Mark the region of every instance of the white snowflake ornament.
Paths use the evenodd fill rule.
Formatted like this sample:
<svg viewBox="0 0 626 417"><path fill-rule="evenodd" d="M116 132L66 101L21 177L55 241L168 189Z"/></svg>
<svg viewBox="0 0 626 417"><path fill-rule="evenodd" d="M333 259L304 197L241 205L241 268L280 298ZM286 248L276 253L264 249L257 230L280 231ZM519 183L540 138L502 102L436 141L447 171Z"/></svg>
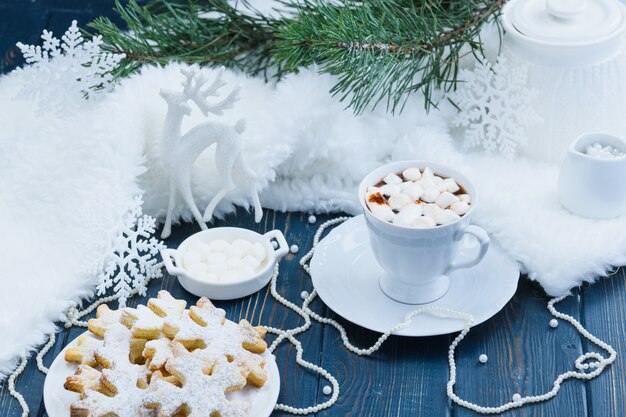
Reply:
<svg viewBox="0 0 626 417"><path fill-rule="evenodd" d="M84 99L110 89L113 79L112 72L126 55L105 52L101 51L102 36L95 36L90 40L84 40L75 19L60 40L53 36L52 32L44 30L42 36L43 46L27 45L20 42L16 44L21 51L26 61L31 67L27 72L22 69L25 79L19 97L32 100L38 100L38 109L40 113L48 109L55 109L58 115L76 108Z"/></svg>
<svg viewBox="0 0 626 417"><path fill-rule="evenodd" d="M153 236L156 229L156 218L143 214L142 209L143 202L141 197L137 196L133 200L120 225L120 229L112 245L111 251L106 257L101 268L97 290L98 295L104 294L109 288L113 287L113 292L119 295L118 303L120 307L124 307L129 296L135 291L141 295L145 295L147 282L151 279L163 277L161 269L157 264L156 255L165 248L164 244Z"/></svg>
<svg viewBox="0 0 626 417"><path fill-rule="evenodd" d="M527 82L528 68L522 65L510 65L505 57L500 56L494 65L487 61L477 64L474 70L462 70L459 77L462 81L450 98L460 110L452 121L455 126L464 128L464 145L467 149L481 147L489 152L499 153L509 158L515 156L519 147L527 145L526 127L540 121L539 117L533 109L532 103L537 94L536 90L529 88Z"/></svg>

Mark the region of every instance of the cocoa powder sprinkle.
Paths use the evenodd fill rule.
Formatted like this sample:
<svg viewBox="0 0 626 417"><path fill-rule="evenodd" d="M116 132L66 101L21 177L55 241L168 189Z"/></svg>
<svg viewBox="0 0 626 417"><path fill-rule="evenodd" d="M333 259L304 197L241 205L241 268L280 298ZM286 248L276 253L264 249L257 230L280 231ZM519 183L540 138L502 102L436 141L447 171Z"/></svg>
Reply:
<svg viewBox="0 0 626 417"><path fill-rule="evenodd" d="M370 195L368 199L368 202L380 205L386 204L386 200L385 199L380 192L376 192L376 193Z"/></svg>

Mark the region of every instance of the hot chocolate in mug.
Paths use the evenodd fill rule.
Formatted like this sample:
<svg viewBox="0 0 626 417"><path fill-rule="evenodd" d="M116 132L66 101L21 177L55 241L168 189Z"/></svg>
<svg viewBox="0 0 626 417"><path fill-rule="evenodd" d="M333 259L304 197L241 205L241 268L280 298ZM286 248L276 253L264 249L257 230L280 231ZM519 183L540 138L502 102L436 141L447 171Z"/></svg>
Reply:
<svg viewBox="0 0 626 417"><path fill-rule="evenodd" d="M396 301L411 304L422 304L432 302L443 296L449 288L449 274L457 270L474 266L482 260L488 249L490 240L484 229L469 223L478 198L474 186L464 175L446 166L421 160L395 162L379 167L368 174L361 182L358 192L370 238L370 242L375 258L384 271L380 278L380 285L385 294ZM388 222L374 216L366 205L366 195L368 187L375 185L390 173L400 173L411 166L422 170L428 166L437 176L452 178L470 195L472 203L468 212L453 222L428 228L417 228L401 226ZM472 260L461 262L456 259L459 255L462 241L467 234L478 240L479 249Z"/></svg>

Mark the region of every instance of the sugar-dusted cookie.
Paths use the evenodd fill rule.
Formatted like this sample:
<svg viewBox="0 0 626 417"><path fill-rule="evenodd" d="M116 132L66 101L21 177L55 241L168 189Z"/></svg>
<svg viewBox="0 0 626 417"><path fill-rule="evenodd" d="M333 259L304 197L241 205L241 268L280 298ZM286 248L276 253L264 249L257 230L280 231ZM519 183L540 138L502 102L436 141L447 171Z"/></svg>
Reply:
<svg viewBox="0 0 626 417"><path fill-rule="evenodd" d="M196 417L207 416L234 417L242 417L247 416L247 403L230 401L225 397L225 392L237 390L244 386L246 381L240 374L238 366L230 362L223 356L215 361L207 358L204 350L196 350L190 353L179 343L173 343L173 358L167 362L166 369L182 383L180 388L160 378L153 378L144 398L144 404L148 409L156 410L159 416L171 416L179 414Z"/></svg>
<svg viewBox="0 0 626 417"><path fill-rule="evenodd" d="M263 338L266 333L266 328L261 326L257 327L253 327L246 319L240 321L238 325L240 332L242 335L242 344L245 349L251 352L256 353L263 353L267 349L267 345Z"/></svg>
<svg viewBox="0 0 626 417"><path fill-rule="evenodd" d="M163 322L163 318L157 315L149 308L140 304L137 309L127 308L122 309L120 322L131 330L133 337L150 340L159 338L162 332Z"/></svg>
<svg viewBox="0 0 626 417"><path fill-rule="evenodd" d="M242 355L233 362L239 367L240 372L246 381L258 387L262 387L266 382L268 377L266 372L264 369L265 365L265 361L261 356L252 354Z"/></svg>
<svg viewBox="0 0 626 417"><path fill-rule="evenodd" d="M159 316L162 317L178 317L182 314L186 307L186 301L175 299L169 292L162 290L158 292L157 298L152 298L148 301L147 306Z"/></svg>
<svg viewBox="0 0 626 417"><path fill-rule="evenodd" d="M106 331L113 323L117 323L120 321L121 311L119 310L111 310L106 304L102 304L97 307L96 313L96 318L90 319L88 322L88 330L99 337L103 337Z"/></svg>
<svg viewBox="0 0 626 417"><path fill-rule="evenodd" d="M77 345L69 348L65 352L65 361L70 362L79 363L84 365L88 365L92 367L97 365L94 355L95 350L102 345L102 341L89 336L88 334L83 334L77 338Z"/></svg>
<svg viewBox="0 0 626 417"><path fill-rule="evenodd" d="M105 334L103 346L96 349L94 355L98 364L105 368L103 371L103 376L107 376L106 369L111 369L128 374L130 378L135 378L135 385L141 387L147 386L147 382L150 372L148 368L142 365L134 364L130 362L131 352L131 344L132 336L130 330L120 323L115 323L109 327ZM112 392L116 392L117 388L109 381L103 379L103 384L109 388Z"/></svg>
<svg viewBox="0 0 626 417"><path fill-rule="evenodd" d="M74 375L67 377L64 387L65 389L82 394L87 389L97 390L100 384L101 372L88 365L79 365Z"/></svg>
<svg viewBox="0 0 626 417"><path fill-rule="evenodd" d="M172 358L172 346L171 348L172 341L165 337L148 341L145 345L143 352L144 357L149 360L149 368L154 371L163 368L167 361Z"/></svg>
<svg viewBox="0 0 626 417"><path fill-rule="evenodd" d="M70 408L70 417L151 417L151 413L143 405L143 394L145 390L139 388L136 383L136 379L134 375L122 369L106 369L102 371L101 383L106 381L106 388L114 387L114 391L103 393L101 389L97 390L88 388L83 391L82 398L78 401L73 403Z"/></svg>

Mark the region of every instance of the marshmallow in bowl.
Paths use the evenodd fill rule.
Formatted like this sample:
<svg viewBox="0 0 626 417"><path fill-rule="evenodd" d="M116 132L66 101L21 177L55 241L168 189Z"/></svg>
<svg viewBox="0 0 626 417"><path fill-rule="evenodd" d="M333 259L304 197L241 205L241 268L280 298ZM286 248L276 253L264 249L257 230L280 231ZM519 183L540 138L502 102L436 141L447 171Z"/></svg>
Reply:
<svg viewBox="0 0 626 417"><path fill-rule="evenodd" d="M182 254L183 268L191 275L199 279L212 282L233 282L253 276L261 270L267 256L265 247L259 242L254 242L241 239L237 239L232 242L220 239L216 239L207 243L200 241L193 241L187 246Z"/></svg>
<svg viewBox="0 0 626 417"><path fill-rule="evenodd" d="M421 170L416 167L410 167L399 173L390 173L378 182L367 189L366 198L367 207L375 217L399 226L417 228L427 228L450 223L458 219L469 211L471 204L471 198L454 178L439 175L428 167Z"/></svg>

